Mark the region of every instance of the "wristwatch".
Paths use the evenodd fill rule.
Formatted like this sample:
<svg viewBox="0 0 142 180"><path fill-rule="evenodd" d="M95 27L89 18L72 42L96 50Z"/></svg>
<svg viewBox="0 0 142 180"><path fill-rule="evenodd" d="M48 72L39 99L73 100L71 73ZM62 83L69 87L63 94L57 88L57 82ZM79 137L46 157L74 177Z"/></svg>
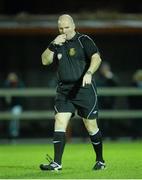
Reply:
<svg viewBox="0 0 142 180"><path fill-rule="evenodd" d="M86 74L92 75L92 72L91 71L87 71Z"/></svg>

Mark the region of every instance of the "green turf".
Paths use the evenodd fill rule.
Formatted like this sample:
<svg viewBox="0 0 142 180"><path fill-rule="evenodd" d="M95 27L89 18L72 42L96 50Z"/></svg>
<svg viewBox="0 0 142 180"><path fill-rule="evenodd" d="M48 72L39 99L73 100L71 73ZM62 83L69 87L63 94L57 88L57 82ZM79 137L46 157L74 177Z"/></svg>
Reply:
<svg viewBox="0 0 142 180"><path fill-rule="evenodd" d="M91 171L95 161L95 158L91 144L67 144L65 150L63 161L63 170L59 172L42 172L39 168L39 164L46 161L44 157L47 152L52 156L53 154L53 146L48 144L46 145L40 144L35 145L30 144L24 145L0 145L0 178L7 179L11 178L12 179L22 179L26 178L29 179L121 179L142 179L142 145L141 141L137 142L121 142L104 142L104 154L107 166L107 169L100 171Z"/></svg>

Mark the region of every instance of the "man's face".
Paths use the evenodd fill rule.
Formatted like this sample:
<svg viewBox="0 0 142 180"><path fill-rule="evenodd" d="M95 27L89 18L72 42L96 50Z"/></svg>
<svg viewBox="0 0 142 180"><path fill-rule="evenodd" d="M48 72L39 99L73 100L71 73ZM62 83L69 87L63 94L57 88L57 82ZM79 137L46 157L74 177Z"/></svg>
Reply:
<svg viewBox="0 0 142 180"><path fill-rule="evenodd" d="M60 34L65 34L66 35L66 39L68 40L72 38L74 36L75 28L74 23L72 23L72 21L70 19L66 18L62 18L62 19L58 21L58 26Z"/></svg>

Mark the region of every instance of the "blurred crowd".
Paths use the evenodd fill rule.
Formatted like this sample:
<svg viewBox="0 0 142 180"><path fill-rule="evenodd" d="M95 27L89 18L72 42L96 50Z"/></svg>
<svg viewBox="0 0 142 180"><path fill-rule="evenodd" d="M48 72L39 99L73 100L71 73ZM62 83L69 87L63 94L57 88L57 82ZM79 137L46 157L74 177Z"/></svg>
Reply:
<svg viewBox="0 0 142 180"><path fill-rule="evenodd" d="M19 116L22 112L24 103L21 97L16 97L14 96L12 97L8 95L1 99L3 101L1 102L3 107L1 108L5 111L11 112L12 114L12 120L11 118L8 122L8 126L7 130L8 138L11 139L17 139L19 137L20 129L20 121ZM2 84L2 88L7 89L20 89L25 87L24 83L23 82L18 76L15 72L9 72L7 76L3 83Z"/></svg>
<svg viewBox="0 0 142 180"><path fill-rule="evenodd" d="M121 130L123 135L124 132L128 132L129 136L133 139L137 139L142 136L141 127L142 127L142 123L141 119L137 118L131 119L125 119L121 121L119 120L120 119L116 120L109 118L111 119L101 119L100 122L101 127L105 137L111 137L111 139L116 139L120 131L121 133ZM96 77L96 81L97 87L102 87L100 88L107 87L119 87L121 86L120 79L112 70L110 64L107 62L103 62L100 67L98 73ZM118 108L118 98L120 97L108 96L100 96L99 99L99 104L100 110L113 110ZM127 107L130 110L141 110L142 108L142 96L140 95L133 95L126 97L126 101ZM141 70L137 70L133 73L131 78L129 87L133 87L142 89L142 70L140 69ZM118 123L115 122L117 121Z"/></svg>

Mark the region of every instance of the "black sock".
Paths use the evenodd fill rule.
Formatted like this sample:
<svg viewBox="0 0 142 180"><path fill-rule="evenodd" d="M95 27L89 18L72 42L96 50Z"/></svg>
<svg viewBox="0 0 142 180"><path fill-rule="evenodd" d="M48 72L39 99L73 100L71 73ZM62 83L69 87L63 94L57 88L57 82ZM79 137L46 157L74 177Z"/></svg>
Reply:
<svg viewBox="0 0 142 180"><path fill-rule="evenodd" d="M53 140L54 146L54 161L58 163L60 165L61 165L62 155L64 150L65 142L65 138L66 140L65 136L65 132L54 132L54 136Z"/></svg>
<svg viewBox="0 0 142 180"><path fill-rule="evenodd" d="M94 149L96 154L96 161L99 161L104 162L103 157L102 148L103 150L102 143L102 136L100 131L99 131L94 135L90 135L90 138Z"/></svg>

